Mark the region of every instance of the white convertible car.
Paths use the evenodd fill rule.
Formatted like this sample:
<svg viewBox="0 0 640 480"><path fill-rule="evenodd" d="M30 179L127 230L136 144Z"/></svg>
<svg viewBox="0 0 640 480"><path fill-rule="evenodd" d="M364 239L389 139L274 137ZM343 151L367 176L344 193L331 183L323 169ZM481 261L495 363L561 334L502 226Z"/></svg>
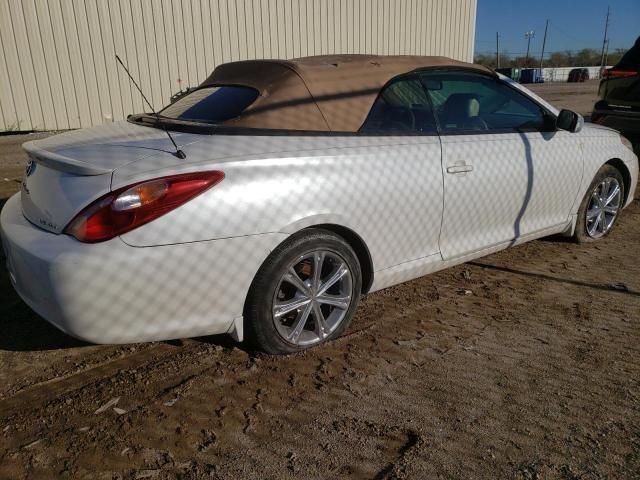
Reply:
<svg viewBox="0 0 640 480"><path fill-rule="evenodd" d="M621 210L632 201L638 177L638 161L627 140L614 130L585 124L577 113L558 110L521 86L485 68L440 57L388 57L349 55L282 60L243 61L221 65L196 89L156 114L132 114L127 121L63 134L23 145L30 156L21 192L8 200L1 213L1 232L11 279L20 296L40 315L67 333L95 343L136 342L226 333L273 353L293 352L333 339L346 329L362 295L543 236L562 233L579 241L596 241L610 233Z"/></svg>

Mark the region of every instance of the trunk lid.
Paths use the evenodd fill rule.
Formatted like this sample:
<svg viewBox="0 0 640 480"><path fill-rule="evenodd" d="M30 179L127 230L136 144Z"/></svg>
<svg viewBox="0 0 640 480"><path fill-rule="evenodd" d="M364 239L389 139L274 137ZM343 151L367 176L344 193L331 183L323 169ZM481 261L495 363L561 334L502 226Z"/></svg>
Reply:
<svg viewBox="0 0 640 480"><path fill-rule="evenodd" d="M164 131L157 129L135 125L128 122L118 122L113 124L63 133L46 139L28 142L23 145L29 157L24 179L22 183L21 196L23 213L28 220L39 227L54 233L60 233L78 212L96 199L110 191L112 174L115 169L151 156L171 156L175 149ZM180 147L198 141L203 136L176 132L172 135Z"/></svg>

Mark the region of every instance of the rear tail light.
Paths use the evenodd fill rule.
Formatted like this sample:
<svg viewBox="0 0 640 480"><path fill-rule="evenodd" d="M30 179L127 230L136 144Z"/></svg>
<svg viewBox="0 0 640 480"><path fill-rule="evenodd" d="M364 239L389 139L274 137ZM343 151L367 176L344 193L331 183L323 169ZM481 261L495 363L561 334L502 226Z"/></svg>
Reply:
<svg viewBox="0 0 640 480"><path fill-rule="evenodd" d="M636 71L621 70L609 69L610 70L606 70L602 73L604 78L615 77L624 77L638 75L640 74L640 72Z"/></svg>
<svg viewBox="0 0 640 480"><path fill-rule="evenodd" d="M65 228L64 232L83 242L92 243L104 241L132 230L157 218L176 208L220 182L225 177L222 171L209 171L168 176L124 187L108 194L95 201L78 214Z"/></svg>

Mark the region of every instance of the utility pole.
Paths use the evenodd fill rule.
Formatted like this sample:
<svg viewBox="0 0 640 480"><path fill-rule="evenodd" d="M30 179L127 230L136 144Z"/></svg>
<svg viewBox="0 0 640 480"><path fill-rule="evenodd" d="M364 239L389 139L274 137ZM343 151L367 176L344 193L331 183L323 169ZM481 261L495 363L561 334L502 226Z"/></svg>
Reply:
<svg viewBox="0 0 640 480"><path fill-rule="evenodd" d="M499 44L499 32L496 32L496 63L497 67L495 68L499 69L500 67L500 63Z"/></svg>
<svg viewBox="0 0 640 480"><path fill-rule="evenodd" d="M605 27L603 40L601 58L601 70L605 65L605 46L607 42L608 28L609 24L610 10L610 6L608 6L605 24Z"/></svg>
<svg viewBox="0 0 640 480"><path fill-rule="evenodd" d="M547 34L549 22L548 18L545 27L545 31L543 40L542 51L540 59L540 68L542 71L543 65L544 53L545 49Z"/></svg>
<svg viewBox="0 0 640 480"><path fill-rule="evenodd" d="M535 32L533 30L525 32L525 39L526 37L528 42L527 46L527 50L525 64L525 68L528 68L529 55L530 49L530 45L531 39L535 36Z"/></svg>

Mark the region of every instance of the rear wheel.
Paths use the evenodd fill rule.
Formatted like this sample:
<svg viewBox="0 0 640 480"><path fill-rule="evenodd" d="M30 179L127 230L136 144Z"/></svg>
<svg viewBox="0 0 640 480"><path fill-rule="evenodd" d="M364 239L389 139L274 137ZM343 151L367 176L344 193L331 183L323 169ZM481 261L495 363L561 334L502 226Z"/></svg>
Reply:
<svg viewBox="0 0 640 480"><path fill-rule="evenodd" d="M289 239L272 252L255 277L245 306L245 329L247 340L268 353L282 354L295 352L320 344L337 337L347 328L358 305L362 282L359 263L355 254L346 241L330 232L319 229L309 229Z"/></svg>
<svg viewBox="0 0 640 480"><path fill-rule="evenodd" d="M595 241L605 237L611 232L623 205L624 193L624 182L621 173L611 165L605 165L598 172L590 186L580 206L574 237L575 241L582 242Z"/></svg>

